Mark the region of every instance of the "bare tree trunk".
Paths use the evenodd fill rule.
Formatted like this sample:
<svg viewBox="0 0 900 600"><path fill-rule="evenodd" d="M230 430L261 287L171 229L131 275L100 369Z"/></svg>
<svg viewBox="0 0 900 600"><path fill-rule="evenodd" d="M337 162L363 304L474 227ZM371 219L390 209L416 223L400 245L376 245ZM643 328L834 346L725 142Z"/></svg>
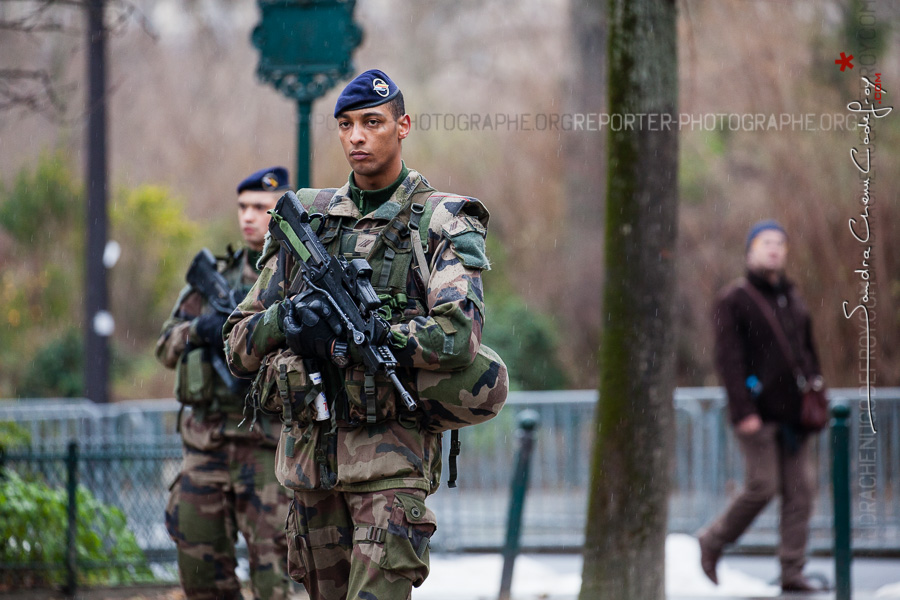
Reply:
<svg viewBox="0 0 900 600"><path fill-rule="evenodd" d="M611 127L608 139L608 169L602 338L600 350L600 378L591 490L588 509L581 600L604 599L663 600L669 469L673 438L674 343L673 310L677 216L677 79L676 10L673 0L611 0L609 18L609 113L636 116L633 128Z"/></svg>

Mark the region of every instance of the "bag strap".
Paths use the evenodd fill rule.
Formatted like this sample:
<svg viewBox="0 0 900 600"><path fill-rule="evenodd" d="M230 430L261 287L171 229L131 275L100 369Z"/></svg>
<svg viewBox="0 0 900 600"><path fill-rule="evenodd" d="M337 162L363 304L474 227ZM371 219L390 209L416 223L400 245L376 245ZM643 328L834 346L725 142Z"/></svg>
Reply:
<svg viewBox="0 0 900 600"><path fill-rule="evenodd" d="M449 470L447 488L453 488L457 487L456 481L458 476L457 463L457 457L459 456L461 449L461 444L459 440L459 429L453 429L450 434L451 440L448 464Z"/></svg>
<svg viewBox="0 0 900 600"><path fill-rule="evenodd" d="M788 340L785 334L782 326L775 316L774 311L758 290L744 277L739 285L755 303L756 303L767 320L785 356L792 365L792 369L797 377L802 376L802 371Z"/></svg>
<svg viewBox="0 0 900 600"><path fill-rule="evenodd" d="M420 274L424 282L426 291L430 280L430 273L422 244L420 230L428 199L433 194L428 194L421 203L410 203L410 209L411 213L408 225L409 229L416 261L420 270ZM429 214L425 221L424 225L427 230L431 215Z"/></svg>

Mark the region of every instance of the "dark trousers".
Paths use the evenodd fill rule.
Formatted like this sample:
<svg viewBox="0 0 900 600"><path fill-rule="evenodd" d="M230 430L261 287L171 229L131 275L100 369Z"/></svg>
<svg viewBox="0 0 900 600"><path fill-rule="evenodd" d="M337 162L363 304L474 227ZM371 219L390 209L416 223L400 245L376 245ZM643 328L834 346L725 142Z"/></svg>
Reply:
<svg viewBox="0 0 900 600"><path fill-rule="evenodd" d="M748 435L736 434L743 455L745 468L745 487L722 514L700 534L702 542L713 551L719 552L727 545L737 540L777 493L781 496L779 557L781 564L782 582L790 581L800 576L806 561L806 550L815 489L815 483L809 458L809 447L812 436L800 436L795 452L787 452L779 432L780 425L766 422L757 433Z"/></svg>

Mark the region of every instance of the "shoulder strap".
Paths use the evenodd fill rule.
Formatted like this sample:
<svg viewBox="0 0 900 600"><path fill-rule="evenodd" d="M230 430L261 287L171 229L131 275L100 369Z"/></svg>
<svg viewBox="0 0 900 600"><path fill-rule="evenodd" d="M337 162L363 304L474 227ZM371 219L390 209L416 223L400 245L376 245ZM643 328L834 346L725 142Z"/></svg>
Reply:
<svg viewBox="0 0 900 600"><path fill-rule="evenodd" d="M410 230L410 235L415 256L426 290L430 279L430 272L427 260L425 256L420 231L423 226L427 232L433 209L433 205L427 201L435 192L432 188L431 191L426 190L422 193L428 193L421 202L410 202L410 213L408 226Z"/></svg>
<svg viewBox="0 0 900 600"><path fill-rule="evenodd" d="M430 276L421 238L420 230L423 226L427 228L433 209L429 210L429 199L436 191L423 181L411 194L397 212L384 227L383 232L369 253L370 261L378 252L383 252L385 256L378 281L376 285L382 287L395 286L399 287L405 284L410 262L402 259L408 257L408 253L397 254L386 244L382 236L389 235L405 236L408 232L413 254L426 290Z"/></svg>
<svg viewBox="0 0 900 600"><path fill-rule="evenodd" d="M760 292L745 278L741 281L740 286L758 306L768 322L785 356L791 364L795 373L799 373L800 369L799 365L784 332L783 328L775 316L774 312L771 307L765 300Z"/></svg>

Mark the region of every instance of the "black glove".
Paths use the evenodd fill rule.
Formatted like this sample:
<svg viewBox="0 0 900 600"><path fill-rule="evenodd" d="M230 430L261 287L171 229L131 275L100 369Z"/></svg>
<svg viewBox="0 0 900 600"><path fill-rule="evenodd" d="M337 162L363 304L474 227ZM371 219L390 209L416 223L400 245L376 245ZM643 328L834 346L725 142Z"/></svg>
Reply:
<svg viewBox="0 0 900 600"><path fill-rule="evenodd" d="M197 337L203 344L219 348L224 347L224 339L222 333L223 328L228 316L217 311L208 314L204 314L197 318L195 322L194 329Z"/></svg>
<svg viewBox="0 0 900 600"><path fill-rule="evenodd" d="M287 305L283 324L287 345L296 354L305 358L320 358L332 361L335 342L341 338L343 331L339 318L325 296L319 292L309 291L297 296Z"/></svg>

